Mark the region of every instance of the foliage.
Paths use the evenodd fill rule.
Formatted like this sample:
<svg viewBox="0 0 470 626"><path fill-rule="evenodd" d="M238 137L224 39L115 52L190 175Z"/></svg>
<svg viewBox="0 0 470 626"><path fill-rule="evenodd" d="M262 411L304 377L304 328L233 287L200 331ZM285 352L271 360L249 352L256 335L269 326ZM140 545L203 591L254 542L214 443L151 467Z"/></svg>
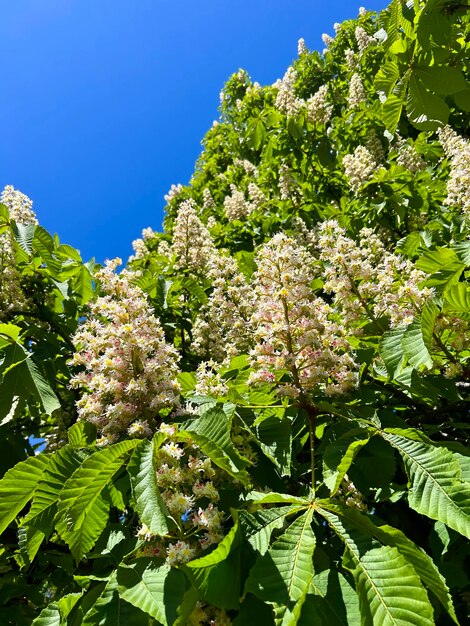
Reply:
<svg viewBox="0 0 470 626"><path fill-rule="evenodd" d="M124 271L117 275L118 259L100 268L37 224L28 198L7 187L0 206L1 269L0 294L0 500L2 624L66 625L300 624L465 624L470 616L470 468L468 409L470 379L469 195L470 149L466 136L470 104L468 76L469 19L466 7L452 0L394 1L379 16L361 9L357 19L340 24L321 55L299 41L299 55L282 80L262 88L241 70L229 79L221 94L221 117L207 133L191 184L170 189L164 233L146 229Z"/></svg>

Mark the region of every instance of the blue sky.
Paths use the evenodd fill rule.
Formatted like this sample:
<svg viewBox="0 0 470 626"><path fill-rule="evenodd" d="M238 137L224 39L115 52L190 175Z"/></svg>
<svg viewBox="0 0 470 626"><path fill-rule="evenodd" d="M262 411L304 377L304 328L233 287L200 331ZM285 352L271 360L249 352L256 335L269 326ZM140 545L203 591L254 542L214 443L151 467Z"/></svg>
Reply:
<svg viewBox="0 0 470 626"><path fill-rule="evenodd" d="M322 50L321 33L334 34L333 23L356 16L361 0L331 0L327 2L309 0L0 0L0 57L2 61L2 96L0 100L0 185L12 184L31 197L40 221L47 229L58 233L62 241L79 248L86 259L94 255L99 260L132 254L131 243L145 226L161 229L165 194L172 183L187 183L201 149L200 141L218 115L219 93L226 79L241 67L262 84L270 84L280 77L297 53L297 39L304 37L309 48ZM386 6L387 0L365 0L366 9L379 10Z"/></svg>

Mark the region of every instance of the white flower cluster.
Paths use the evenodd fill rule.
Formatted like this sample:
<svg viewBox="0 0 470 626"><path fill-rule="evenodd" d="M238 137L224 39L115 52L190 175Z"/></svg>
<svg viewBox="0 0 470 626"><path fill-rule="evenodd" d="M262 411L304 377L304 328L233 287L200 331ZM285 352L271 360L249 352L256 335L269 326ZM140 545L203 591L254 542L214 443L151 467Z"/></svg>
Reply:
<svg viewBox="0 0 470 626"><path fill-rule="evenodd" d="M358 146L352 155L345 155L342 160L345 174L348 180L349 185L356 195L358 194L362 185L370 179L372 175L376 170L378 165L371 153L365 146Z"/></svg>
<svg viewBox="0 0 470 626"><path fill-rule="evenodd" d="M213 198L211 191L207 188L206 187L203 191L203 206L204 210L211 210L215 208L216 204Z"/></svg>
<svg viewBox="0 0 470 626"><path fill-rule="evenodd" d="M132 246L134 251L134 255L130 256L128 260L130 262L134 260L143 258L147 255L149 251L147 245L147 241L152 238L155 234L152 228L148 227L142 230L142 238L137 239L132 242Z"/></svg>
<svg viewBox="0 0 470 626"><path fill-rule="evenodd" d="M252 176L256 178L258 177L258 171L255 165L250 161L246 159L241 159L237 158L234 162L234 166L239 167L243 169L247 175Z"/></svg>
<svg viewBox="0 0 470 626"><path fill-rule="evenodd" d="M337 497L341 500L349 507L357 509L363 512L367 512L367 507L364 501L364 497L362 493L358 491L358 490L346 473L336 494Z"/></svg>
<svg viewBox="0 0 470 626"><path fill-rule="evenodd" d="M324 32L321 36L323 42L326 47L328 48L334 40L334 38L329 35L325 33Z"/></svg>
<svg viewBox="0 0 470 626"><path fill-rule="evenodd" d="M326 124L330 121L332 112L332 107L327 103L328 91L327 85L323 85L306 101L308 118L311 123Z"/></svg>
<svg viewBox="0 0 470 626"><path fill-rule="evenodd" d="M439 130L439 138L444 149L446 155L450 162L450 173L447 185L447 197L445 201L447 205L460 207L466 215L470 215L470 142L457 134L450 126L445 126Z"/></svg>
<svg viewBox="0 0 470 626"><path fill-rule="evenodd" d="M356 53L351 49L346 49L345 52L345 62L348 69L352 71L353 70L357 67L358 63L358 59Z"/></svg>
<svg viewBox="0 0 470 626"><path fill-rule="evenodd" d="M224 198L224 207L226 216L230 220L241 220L248 216L252 211L253 207L245 198L244 193L238 190L235 184L230 185L231 194Z"/></svg>
<svg viewBox="0 0 470 626"><path fill-rule="evenodd" d="M278 80L273 86L278 89L278 91L275 102L275 107L283 114L289 117L297 115L304 104L304 101L296 96L295 91L295 84L297 77L297 73L293 67L289 67L283 78Z"/></svg>
<svg viewBox="0 0 470 626"><path fill-rule="evenodd" d="M180 204L175 220L171 252L175 257L175 269L185 269L197 274L203 274L210 260L215 253L215 248L208 230L201 221L196 212L195 206L192 200L186 200Z"/></svg>
<svg viewBox="0 0 470 626"><path fill-rule="evenodd" d="M170 189L166 195L164 197L165 201L168 203L180 195L183 190L183 186L181 184L177 184L177 185L172 184Z"/></svg>
<svg viewBox="0 0 470 626"><path fill-rule="evenodd" d="M413 146L407 141L402 138L400 138L397 143L398 156L397 157L397 164L402 166L409 170L413 175L425 169L426 163Z"/></svg>
<svg viewBox="0 0 470 626"><path fill-rule="evenodd" d="M223 515L216 506L219 499L218 485L227 482L227 477L222 470L212 466L210 459L205 456L196 445L179 441L177 427L162 423L160 429L167 437L167 442L156 452L156 480L164 502L169 512L180 528L177 541L173 541L171 536L164 539L154 537L145 524L138 530L137 536L149 544L142 547L141 552L148 556L166 556L167 563L172 566L187 562L196 556L203 550L214 544L219 543L223 537Z"/></svg>
<svg viewBox="0 0 470 626"><path fill-rule="evenodd" d="M0 198L0 202L6 205L9 211L10 218L18 223L25 224L37 224L37 217L32 209L33 203L29 197L17 190L15 190L13 186L7 185L3 191Z"/></svg>
<svg viewBox="0 0 470 626"><path fill-rule="evenodd" d="M259 209L266 201L266 197L261 189L254 183L250 182L248 186L248 194L251 201L252 210Z"/></svg>
<svg viewBox="0 0 470 626"><path fill-rule="evenodd" d="M350 108L356 108L360 106L365 103L367 99L365 91L362 80L359 74L357 72L352 75L350 80L349 91L347 101Z"/></svg>
<svg viewBox="0 0 470 626"><path fill-rule="evenodd" d="M114 271L121 262L119 258L109 262L95 275L103 293L90 307L90 316L74 335L73 342L78 348L72 360L73 365L83 366L84 370L71 378L71 386L83 390L83 396L77 403L78 416L95 424L103 435L102 444L114 442L126 431L133 436L145 436L157 428L160 411L179 405L179 385L176 379L179 370L177 365L179 357L176 349L166 343L160 322L155 318L142 290L132 284L134 273L124 270L119 276Z"/></svg>
<svg viewBox="0 0 470 626"><path fill-rule="evenodd" d="M280 196L281 200L286 200L291 198L296 193L296 189L297 185L295 180L290 171L289 167L285 164L281 164L279 170L279 183L278 181Z"/></svg>
<svg viewBox="0 0 470 626"><path fill-rule="evenodd" d="M235 259L229 256L215 255L212 259L207 274L213 285L213 290L208 300L202 307L193 327L193 347L198 354L220 363L229 360L237 354L246 353L250 347L251 335L250 319L253 311L253 293L245 277L239 270Z"/></svg>
<svg viewBox="0 0 470 626"><path fill-rule="evenodd" d="M303 38L300 38L298 41L297 49L299 57L303 55L303 54L307 54L309 51Z"/></svg>
<svg viewBox="0 0 470 626"><path fill-rule="evenodd" d="M352 349L345 337L346 330L328 304L314 294L310 286L314 277L312 266L313 260L308 251L284 234L277 234L269 242L262 246L257 256L257 270L254 275L255 309L252 319L254 330L255 346L251 353L253 370L249 383L275 382L276 374L289 373L291 381L278 387L278 394L305 399L308 394L321 391L329 395L345 393L357 384L357 366L351 355Z"/></svg>
<svg viewBox="0 0 470 626"><path fill-rule="evenodd" d="M384 150L381 142L375 131L371 130L373 131L369 131L365 140L365 146L378 164L384 160L385 156Z"/></svg>
<svg viewBox="0 0 470 626"><path fill-rule="evenodd" d="M202 395L207 395L215 398L227 395L228 387L217 371L217 363L213 360L201 362L197 367L196 376L197 382L195 388L195 393Z"/></svg>
<svg viewBox="0 0 470 626"><path fill-rule="evenodd" d="M410 323L418 312L433 295L433 291L427 288L420 289L419 285L426 276L422 271L416 269L412 262L386 250L379 236L367 228L361 229L359 243L346 236L346 232L335 220L325 222L320 226L317 240L320 258L325 264L325 291L334 295L333 303L337 309L341 311L351 329L367 315L372 322L376 323L382 317L389 317L392 327Z"/></svg>
<svg viewBox="0 0 470 626"><path fill-rule="evenodd" d="M0 320L7 317L11 311L24 309L26 303L26 299L20 285L20 274L16 266L14 256L11 237L9 231L0 235ZM10 218L19 224L37 224L37 220L34 212L32 209L32 201L25 195L10 185L5 187L1 195L0 200L8 209Z"/></svg>
<svg viewBox="0 0 470 626"><path fill-rule="evenodd" d="M374 37L370 36L363 27L359 26L355 28L355 36L358 47L360 53L363 53L371 44L375 43Z"/></svg>

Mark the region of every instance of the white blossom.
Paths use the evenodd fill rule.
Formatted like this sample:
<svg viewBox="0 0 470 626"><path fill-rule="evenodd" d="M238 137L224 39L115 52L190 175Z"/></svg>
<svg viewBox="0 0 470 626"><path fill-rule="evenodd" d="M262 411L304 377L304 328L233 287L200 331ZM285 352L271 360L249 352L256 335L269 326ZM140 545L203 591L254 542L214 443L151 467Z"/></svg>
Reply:
<svg viewBox="0 0 470 626"><path fill-rule="evenodd" d="M348 104L351 108L355 108L366 102L367 99L361 77L358 73L354 73L350 80L349 91L347 100Z"/></svg>

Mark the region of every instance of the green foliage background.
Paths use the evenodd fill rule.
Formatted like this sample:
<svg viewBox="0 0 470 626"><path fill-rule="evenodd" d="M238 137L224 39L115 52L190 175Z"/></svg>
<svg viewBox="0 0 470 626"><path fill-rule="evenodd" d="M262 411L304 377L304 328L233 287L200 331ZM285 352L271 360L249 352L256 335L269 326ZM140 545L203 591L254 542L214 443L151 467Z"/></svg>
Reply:
<svg viewBox="0 0 470 626"><path fill-rule="evenodd" d="M150 441L126 438L104 448L96 445L97 430L87 422L77 420L75 405L80 393L69 388L74 334L100 291L93 261L84 263L78 252L38 226L13 223L5 205L0 206L0 232L11 238L27 307L7 312L0 325L0 532L0 622L17 626L187 624L197 601L219 609L218 623L327 625L466 624L470 618L470 553L469 350L455 351L452 330L439 330L438 321L444 315L470 323L469 250L469 215L445 201L451 166L435 131L446 124L465 137L470 111L468 6L455 0L395 1L379 15L367 13L343 24L325 53L302 53L295 62L297 96L307 99L327 84L332 115L330 124L314 123L304 110L287 117L275 107L276 87L255 88L244 71L231 77L224 88L220 121L207 132L191 183L168 203L164 232L145 240L145 252L129 263L171 342L180 350L182 397L197 407L197 416L180 417L179 441L194 441L236 487L220 501L226 515L224 540L198 558L172 568L161 557L140 556L142 541L135 533L144 522L157 537L174 532L174 523L163 506L155 477L157 453L164 440L158 432ZM199 212L217 247L227 249L248 279L254 272L256 249L278 232L296 236L300 217L311 231L327 219L336 219L354 240L365 226L381 233L390 251L401 254L427 275L422 286L432 287L435 295L408 327L390 328L385 320L378 329L365 318L353 348L360 367L358 388L346 396L315 398L314 409L277 398L273 384L255 388L247 385L251 361L241 354L219 372L229 389L214 399L195 394L195 371L201 359L191 348L193 323L213 288L209 279L175 267L176 259L162 252L161 242L171 242L178 208L185 199L204 207L204 190L210 190L214 203ZM342 161L373 134L378 138L384 155L383 163L354 193L345 176ZM232 185L246 193L252 179L236 160L249 160L258 170L257 182L266 200L244 220L228 220L223 207ZM414 173L397 162L396 132L413 146L427 166ZM346 473L362 495L366 509L350 508L338 492ZM368 99L355 108L347 104L352 73L360 74ZM283 200L278 177L282 164L289 168L293 192ZM355 30L360 25L374 41L358 55ZM236 447L241 435L249 442L258 460L252 464ZM30 437L47 437L47 451L35 454ZM313 426L315 481L312 485L309 428ZM352 70L346 61L348 48L356 51L357 67ZM458 366L457 376L445 377L447 366ZM323 298L321 277L313 288Z"/></svg>

